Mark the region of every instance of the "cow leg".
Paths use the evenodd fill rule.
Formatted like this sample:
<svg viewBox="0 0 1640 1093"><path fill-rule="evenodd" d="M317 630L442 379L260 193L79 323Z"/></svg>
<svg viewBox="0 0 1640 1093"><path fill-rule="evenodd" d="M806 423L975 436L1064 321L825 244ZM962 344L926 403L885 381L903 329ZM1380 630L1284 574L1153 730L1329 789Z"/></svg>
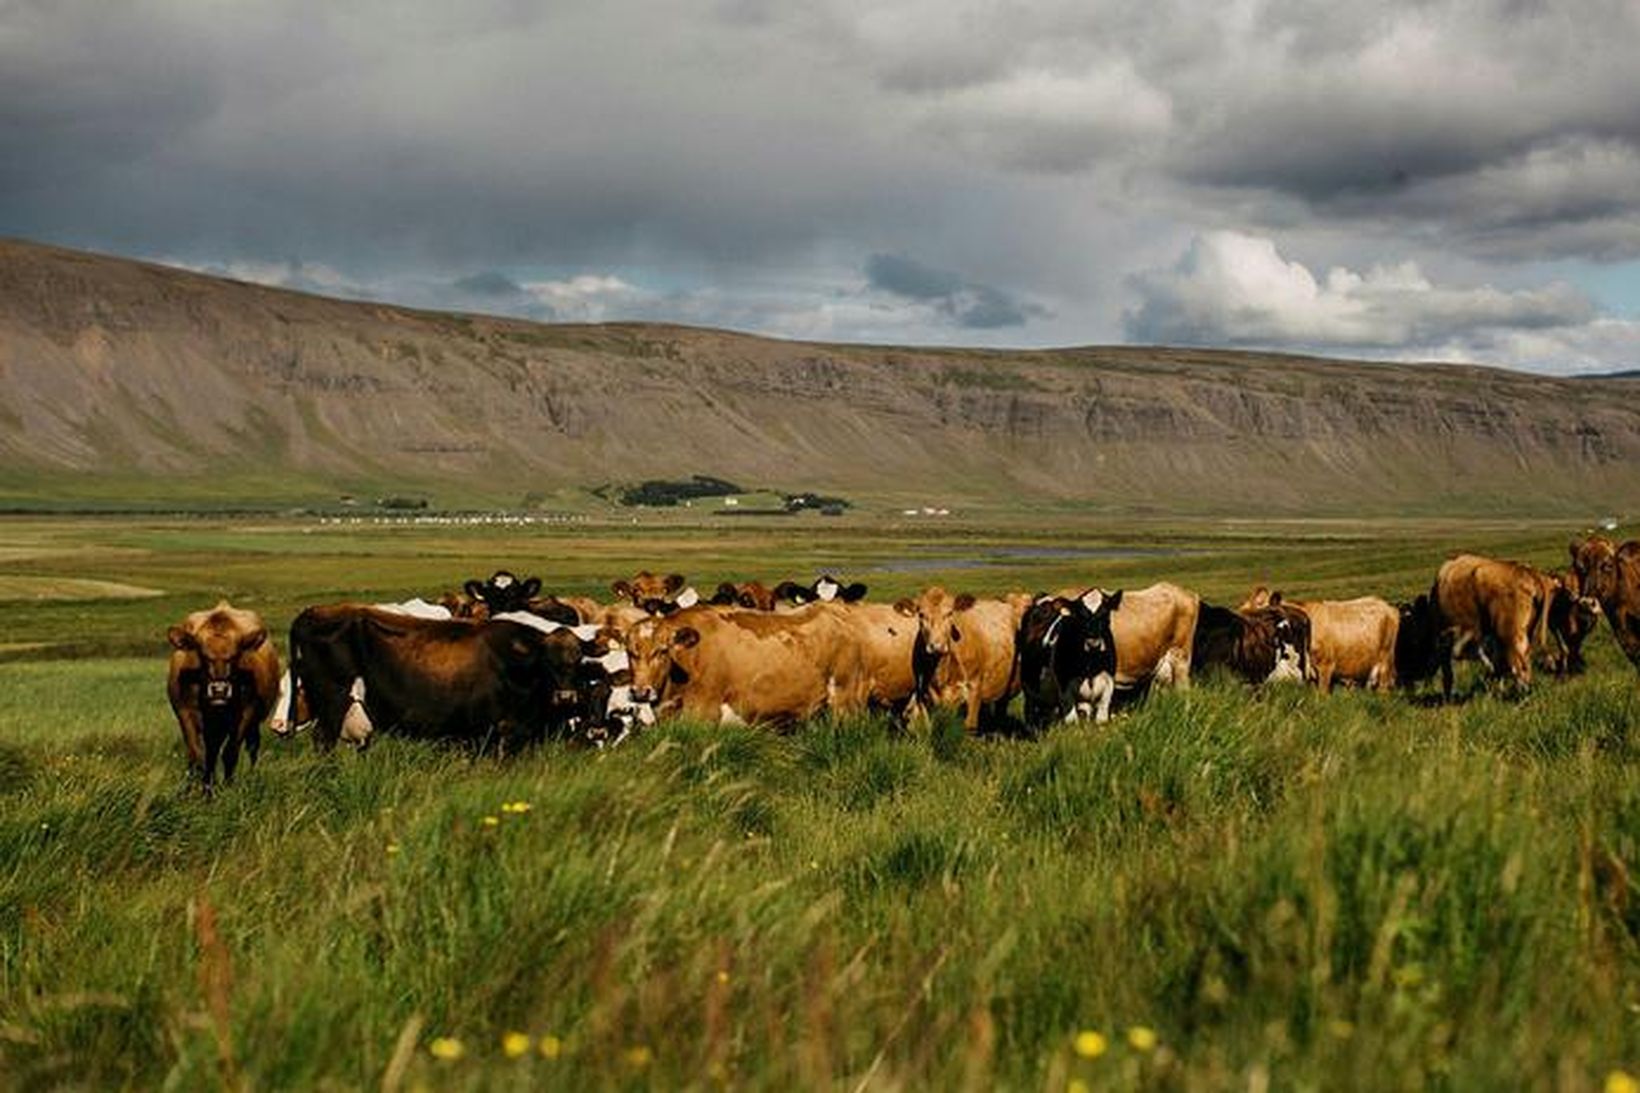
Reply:
<svg viewBox="0 0 1640 1093"><path fill-rule="evenodd" d="M1532 680L1529 639L1525 634L1521 634L1511 644L1508 657L1510 673L1517 684L1522 687L1530 687Z"/></svg>
<svg viewBox="0 0 1640 1093"><path fill-rule="evenodd" d="M970 685L966 690L966 704L965 727L969 734L977 733L980 726L983 703L978 688Z"/></svg>
<svg viewBox="0 0 1640 1093"><path fill-rule="evenodd" d="M178 711L177 717L187 753L190 770L197 772L202 770L204 761L204 736L202 715L197 709L185 708Z"/></svg>
<svg viewBox="0 0 1640 1093"><path fill-rule="evenodd" d="M1335 665L1329 661L1319 666L1317 672L1317 684L1322 693L1327 694L1332 693Z"/></svg>
<svg viewBox="0 0 1640 1093"><path fill-rule="evenodd" d="M204 737L205 751L202 782L205 793L209 795L213 792L214 784L215 768L227 734L223 726L207 723L204 728Z"/></svg>
<svg viewBox="0 0 1640 1093"><path fill-rule="evenodd" d="M244 741L245 749L252 768L256 765L259 757L260 743L260 729L258 724L252 724L245 736Z"/></svg>
<svg viewBox="0 0 1640 1093"><path fill-rule="evenodd" d="M229 735L223 743L223 748L221 755L223 770L223 780L225 784L232 784L237 767L241 742L237 736Z"/></svg>
<svg viewBox="0 0 1640 1093"><path fill-rule="evenodd" d="M1455 646L1452 640L1444 636L1438 642L1437 655L1441 676L1443 702L1450 703L1452 699L1454 680L1453 660L1456 654Z"/></svg>

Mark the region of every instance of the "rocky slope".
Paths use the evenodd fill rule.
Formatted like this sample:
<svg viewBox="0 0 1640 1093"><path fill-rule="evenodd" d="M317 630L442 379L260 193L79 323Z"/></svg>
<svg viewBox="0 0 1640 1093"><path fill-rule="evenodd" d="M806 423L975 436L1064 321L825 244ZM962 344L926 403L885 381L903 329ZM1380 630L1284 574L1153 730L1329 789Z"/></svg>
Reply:
<svg viewBox="0 0 1640 1093"><path fill-rule="evenodd" d="M1300 512L1490 510L1622 511L1640 506L1640 384L1631 379L1560 380L1473 367L1367 364L1260 354L1136 347L1004 352L817 345L658 325L552 326L332 300L27 243L0 241L0 477L25 494L96 479L233 484L289 475L342 487L361 482L515 495L522 491L705 472L756 484L888 498L927 496L1091 502L1155 510Z"/></svg>

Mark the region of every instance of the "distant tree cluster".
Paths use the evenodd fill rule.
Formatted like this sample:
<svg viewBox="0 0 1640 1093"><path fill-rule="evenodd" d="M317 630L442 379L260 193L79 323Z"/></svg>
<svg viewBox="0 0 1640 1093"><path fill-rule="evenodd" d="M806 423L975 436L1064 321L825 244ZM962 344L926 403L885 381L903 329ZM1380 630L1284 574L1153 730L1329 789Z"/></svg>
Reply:
<svg viewBox="0 0 1640 1093"><path fill-rule="evenodd" d="M705 475L694 475L690 479L677 481L659 480L647 480L638 485L621 489L617 495L618 503L627 506L672 507L689 500L736 495L747 492L742 487L723 479Z"/></svg>

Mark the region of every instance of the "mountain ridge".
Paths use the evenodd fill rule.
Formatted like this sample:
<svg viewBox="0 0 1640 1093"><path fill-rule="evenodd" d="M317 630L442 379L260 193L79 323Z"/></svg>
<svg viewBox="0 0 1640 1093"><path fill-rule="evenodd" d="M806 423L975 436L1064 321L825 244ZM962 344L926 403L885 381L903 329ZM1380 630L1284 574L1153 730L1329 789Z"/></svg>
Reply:
<svg viewBox="0 0 1640 1093"><path fill-rule="evenodd" d="M363 482L496 496L703 473L745 482L894 499L929 495L1199 512L1440 511L1447 508L1601 511L1640 506L1640 415L1629 380L1552 378L1477 366L1352 362L1285 354L1137 346L988 350L814 343L658 323L558 324L341 300L27 242L0 240L0 479L16 497L101 479L234 485L284 476L332 489Z"/></svg>

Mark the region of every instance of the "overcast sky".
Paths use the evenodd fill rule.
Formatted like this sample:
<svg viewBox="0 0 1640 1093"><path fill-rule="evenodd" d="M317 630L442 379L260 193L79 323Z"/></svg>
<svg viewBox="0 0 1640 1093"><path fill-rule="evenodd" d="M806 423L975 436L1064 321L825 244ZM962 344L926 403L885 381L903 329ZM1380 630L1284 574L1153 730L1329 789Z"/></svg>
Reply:
<svg viewBox="0 0 1640 1093"><path fill-rule="evenodd" d="M323 292L561 320L656 318L812 339L1021 346L1130 342L1315 350L1335 355L1483 362L1557 373L1640 367L1640 0L1438 0L1350 5L1286 0L1019 0L1011 3L956 0L557 0L188 2L0 0L0 234L159 260Z"/></svg>

